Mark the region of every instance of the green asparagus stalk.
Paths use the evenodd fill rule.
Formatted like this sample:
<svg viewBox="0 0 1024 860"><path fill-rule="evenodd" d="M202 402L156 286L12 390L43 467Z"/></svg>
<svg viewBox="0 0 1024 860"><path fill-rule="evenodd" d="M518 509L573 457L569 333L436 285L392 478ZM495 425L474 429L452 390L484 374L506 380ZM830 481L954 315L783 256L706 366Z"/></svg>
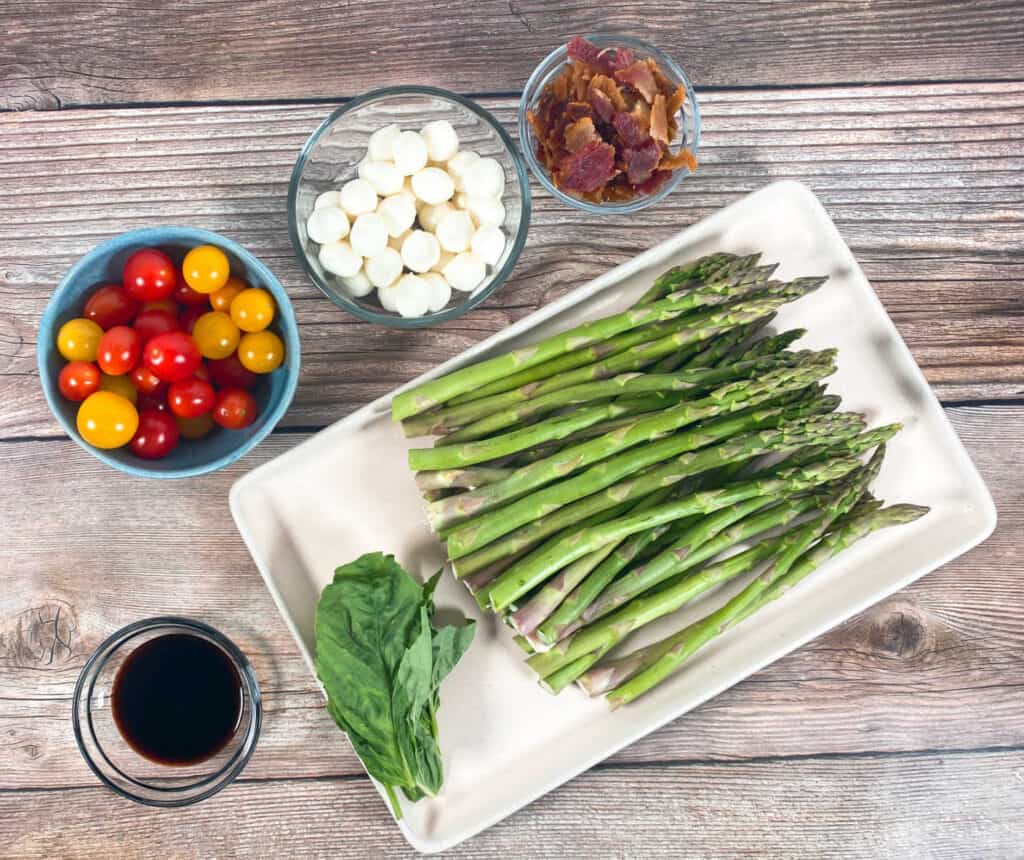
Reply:
<svg viewBox="0 0 1024 860"><path fill-rule="evenodd" d="M752 472L749 477L757 477L770 474L778 469L794 467L837 456L857 456L869 450L886 443L902 429L902 424L894 423L867 430L852 438L835 440L826 444L817 444L795 451L780 462L773 465L762 467Z"/></svg>
<svg viewBox="0 0 1024 860"><path fill-rule="evenodd" d="M414 477L417 487L422 491L452 488L474 488L497 482L508 477L513 473L512 469L482 466L477 466L459 469L416 472Z"/></svg>
<svg viewBox="0 0 1024 860"><path fill-rule="evenodd" d="M679 500L665 503L643 512L627 515L595 526L578 529L572 534L544 545L507 570L494 582L490 592L492 608L500 612L512 602L544 581L559 569L600 546L665 522L669 522L699 513L709 513L759 494L765 488L756 486L759 482L743 482L714 490L701 492ZM834 460L808 471L812 475L831 474L830 481L849 472L859 464L857 460Z"/></svg>
<svg viewBox="0 0 1024 860"><path fill-rule="evenodd" d="M612 649L613 645L608 644L580 657L543 678L538 679L539 684L546 690L555 695L559 694L565 688L584 675Z"/></svg>
<svg viewBox="0 0 1024 860"><path fill-rule="evenodd" d="M805 329L793 329L753 342L736 360L744 361L777 353L787 349L792 343L801 338L807 333Z"/></svg>
<svg viewBox="0 0 1024 860"><path fill-rule="evenodd" d="M723 277L728 277L749 269L756 265L760 254L754 254L741 258L725 252L712 254L670 269L657 278L651 288L637 301L636 305L645 305L657 300L692 282L700 283Z"/></svg>

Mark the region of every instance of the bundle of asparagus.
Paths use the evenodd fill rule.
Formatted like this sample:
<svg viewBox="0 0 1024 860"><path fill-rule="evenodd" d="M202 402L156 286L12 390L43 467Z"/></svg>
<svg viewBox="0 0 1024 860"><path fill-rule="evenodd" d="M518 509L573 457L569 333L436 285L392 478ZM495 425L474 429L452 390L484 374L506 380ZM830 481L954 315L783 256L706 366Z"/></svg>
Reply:
<svg viewBox="0 0 1024 860"><path fill-rule="evenodd" d="M628 703L663 681L704 644L785 593L824 562L873 531L917 519L928 509L911 505L884 506L868 493L897 425L867 429L862 415L837 411L840 398L824 393L823 381L835 371L836 351L791 350L804 330L761 336L780 306L822 286L824 277L773 280L774 265L759 265L759 257L717 253L669 270L630 309L470 366L396 396L392 414L409 436L436 435L434 446L411 449L409 458L432 528L445 540L455 575L472 591L481 607L498 613L511 628L543 686L556 693L575 681L589 695L606 695L613 708ZM719 585L757 571L746 587L719 609L663 640L625 655L610 653L639 628L678 610Z"/></svg>

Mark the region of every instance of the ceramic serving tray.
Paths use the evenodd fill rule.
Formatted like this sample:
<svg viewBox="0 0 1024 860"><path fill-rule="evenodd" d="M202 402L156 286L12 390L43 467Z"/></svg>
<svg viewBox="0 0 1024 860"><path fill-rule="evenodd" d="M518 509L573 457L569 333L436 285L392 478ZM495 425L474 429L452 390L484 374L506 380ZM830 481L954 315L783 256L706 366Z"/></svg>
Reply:
<svg viewBox="0 0 1024 860"><path fill-rule="evenodd" d="M756 192L576 290L421 377L410 386L475 361L627 307L667 267L716 250L744 253L761 250L765 261L780 261L779 278L828 273L826 287L784 308L772 328L804 327L809 331L799 348L839 347L839 370L830 380L830 390L843 396L843 408L864 412L873 426L900 420L906 429L894 439L873 492L883 500L930 505L931 513L915 523L873 535L825 565L799 587L699 651L681 671L646 696L615 712L572 687L555 698L538 687L509 631L491 617L483 618L465 588L446 575L436 597L441 615L458 613L481 619L473 646L443 686L439 730L446 777L442 796L406 806L399 826L413 848L434 853L461 842L815 637L978 544L992 532L997 518L991 496L894 326L824 208L806 187L783 181ZM390 395L373 402L237 481L230 494L231 511L273 598L312 671L315 606L335 567L371 550L393 553L408 570L424 579L444 564L444 549L429 530L405 455L412 443L389 418ZM631 645L645 645L718 606L746 581L725 588L640 632Z"/></svg>

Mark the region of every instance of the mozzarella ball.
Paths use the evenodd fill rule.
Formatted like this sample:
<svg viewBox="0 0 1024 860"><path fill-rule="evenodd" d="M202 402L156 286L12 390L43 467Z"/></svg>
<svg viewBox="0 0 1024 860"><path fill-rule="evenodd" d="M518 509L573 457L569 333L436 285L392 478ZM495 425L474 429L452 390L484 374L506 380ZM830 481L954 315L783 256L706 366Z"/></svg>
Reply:
<svg viewBox="0 0 1024 860"><path fill-rule="evenodd" d="M448 203L444 202L434 205L423 205L418 212L419 225L424 229L431 232L435 232L441 220L449 214L455 211Z"/></svg>
<svg viewBox="0 0 1024 860"><path fill-rule="evenodd" d="M375 211L377 204L377 195L373 186L367 181L363 179L355 179L348 182L341 188L339 198L341 206L349 216L354 218L359 215Z"/></svg>
<svg viewBox="0 0 1024 860"><path fill-rule="evenodd" d="M344 238L349 232L349 222L344 212L334 207L327 207L313 210L307 221L306 227L309 238L320 245L337 242Z"/></svg>
<svg viewBox="0 0 1024 860"><path fill-rule="evenodd" d="M505 183L505 174L499 162L492 158L479 158L468 165L464 175L467 192L473 196L484 197L501 197L504 191Z"/></svg>
<svg viewBox="0 0 1024 860"><path fill-rule="evenodd" d="M411 274L406 274L401 277L395 285L395 308L400 315L407 318L421 317L427 313L431 296L431 286L419 276Z"/></svg>
<svg viewBox="0 0 1024 860"><path fill-rule="evenodd" d="M464 180L469 166L474 163L480 158L479 154L471 150L460 151L447 162L447 169L452 178L456 191L464 191L465 187Z"/></svg>
<svg viewBox="0 0 1024 860"><path fill-rule="evenodd" d="M403 261L400 253L392 248L386 247L376 255L367 258L364 263L364 269L366 276L372 285L379 288L389 286L397 280L403 271Z"/></svg>
<svg viewBox="0 0 1024 860"><path fill-rule="evenodd" d="M416 207L400 194L396 194L382 200L378 207L376 214L380 216L384 222L389 236L394 237L402 234L411 227L416 217Z"/></svg>
<svg viewBox="0 0 1024 860"><path fill-rule="evenodd" d="M354 251L364 257L372 257L387 248L388 232L384 219L377 213L366 213L357 217L352 226L349 240Z"/></svg>
<svg viewBox="0 0 1024 860"><path fill-rule="evenodd" d="M320 194L316 199L314 205L314 210L325 208L340 208L339 192L336 190L330 190Z"/></svg>
<svg viewBox="0 0 1024 860"><path fill-rule="evenodd" d="M373 161L365 164L365 166L360 168L360 177L369 183L378 195L384 197L401 192L405 179L392 162L383 162Z"/></svg>
<svg viewBox="0 0 1024 860"><path fill-rule="evenodd" d="M500 226L505 222L505 209L500 199L493 197L486 197L470 196L467 201L466 210L471 214L478 225L483 226L487 225Z"/></svg>
<svg viewBox="0 0 1024 860"><path fill-rule="evenodd" d="M429 123L422 128L421 134L426 144L430 160L434 162L446 162L457 154L459 143L457 134L451 123L446 120L438 120Z"/></svg>
<svg viewBox="0 0 1024 860"><path fill-rule="evenodd" d="M452 202L457 209L465 210L469 197L465 192L458 192L452 197Z"/></svg>
<svg viewBox="0 0 1024 860"><path fill-rule="evenodd" d="M472 254L491 266L495 266L502 256L506 242L505 235L501 229L493 225L486 225L481 227L473 234L470 245Z"/></svg>
<svg viewBox="0 0 1024 860"><path fill-rule="evenodd" d="M444 251L442 248L438 260L430 270L435 272L442 273L446 265L454 259L455 254L450 252Z"/></svg>
<svg viewBox="0 0 1024 860"><path fill-rule="evenodd" d="M421 230L414 230L405 240L402 245L401 254L405 266L414 272L419 273L429 271L437 261L441 250L437 239L431 234Z"/></svg>
<svg viewBox="0 0 1024 860"><path fill-rule="evenodd" d="M411 177L405 177L403 187L399 193L401 196L405 197L419 210L424 204L415 194L412 188Z"/></svg>
<svg viewBox="0 0 1024 860"><path fill-rule="evenodd" d="M396 280L395 284L382 288L378 288L377 293L380 303L385 310L392 312L396 312L396 302L398 293Z"/></svg>
<svg viewBox="0 0 1024 860"><path fill-rule="evenodd" d="M411 176L426 166L428 159L428 155L426 143L419 133L412 131L406 131L400 133L393 143L393 159L396 167L404 176Z"/></svg>
<svg viewBox="0 0 1024 860"><path fill-rule="evenodd" d="M397 236L389 237L388 242L388 247L400 252L402 245L407 237L411 234L412 230L411 229L405 231Z"/></svg>
<svg viewBox="0 0 1024 860"><path fill-rule="evenodd" d="M461 253L451 260L442 272L452 288L465 292L471 292L482 282L486 275L486 266L484 262L470 253Z"/></svg>
<svg viewBox="0 0 1024 860"><path fill-rule="evenodd" d="M428 310L431 312L437 312L443 309L449 303L452 293L451 288L444 276L438 272L434 271L430 271L420 276L429 286Z"/></svg>
<svg viewBox="0 0 1024 860"><path fill-rule="evenodd" d="M343 277L339 279L342 285L343 291L352 298L361 298L366 296L373 291L373 286L364 272L358 271L355 275L347 277Z"/></svg>
<svg viewBox="0 0 1024 860"><path fill-rule="evenodd" d="M411 180L412 188L417 197L429 205L436 205L446 201L454 194L454 185L452 179L445 171L435 167L426 167L413 175Z"/></svg>
<svg viewBox="0 0 1024 860"><path fill-rule="evenodd" d="M458 253L467 250L474 235L474 225L468 213L456 210L445 215L438 224L435 233L442 250Z"/></svg>
<svg viewBox="0 0 1024 860"><path fill-rule="evenodd" d="M362 267L362 257L354 252L348 241L339 241L322 245L318 254L318 259L325 270L340 277L351 277L357 274Z"/></svg>
<svg viewBox="0 0 1024 860"><path fill-rule="evenodd" d="M393 159L393 147L396 140L401 133L400 127L394 123L376 131L369 138L368 146L369 158L375 161L389 161Z"/></svg>

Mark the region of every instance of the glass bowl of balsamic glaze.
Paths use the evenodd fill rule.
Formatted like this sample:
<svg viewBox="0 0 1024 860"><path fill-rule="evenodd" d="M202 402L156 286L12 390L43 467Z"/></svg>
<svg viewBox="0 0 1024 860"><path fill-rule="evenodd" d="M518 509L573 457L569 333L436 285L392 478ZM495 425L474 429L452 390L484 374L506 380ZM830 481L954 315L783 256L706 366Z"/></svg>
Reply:
<svg viewBox="0 0 1024 860"><path fill-rule="evenodd" d="M186 806L211 796L232 782L250 759L259 736L262 711L260 689L249 661L232 641L210 626L188 618L160 617L129 624L104 641L88 660L77 682L73 702L73 725L79 749L95 775L116 793L142 804L165 807Z"/></svg>

